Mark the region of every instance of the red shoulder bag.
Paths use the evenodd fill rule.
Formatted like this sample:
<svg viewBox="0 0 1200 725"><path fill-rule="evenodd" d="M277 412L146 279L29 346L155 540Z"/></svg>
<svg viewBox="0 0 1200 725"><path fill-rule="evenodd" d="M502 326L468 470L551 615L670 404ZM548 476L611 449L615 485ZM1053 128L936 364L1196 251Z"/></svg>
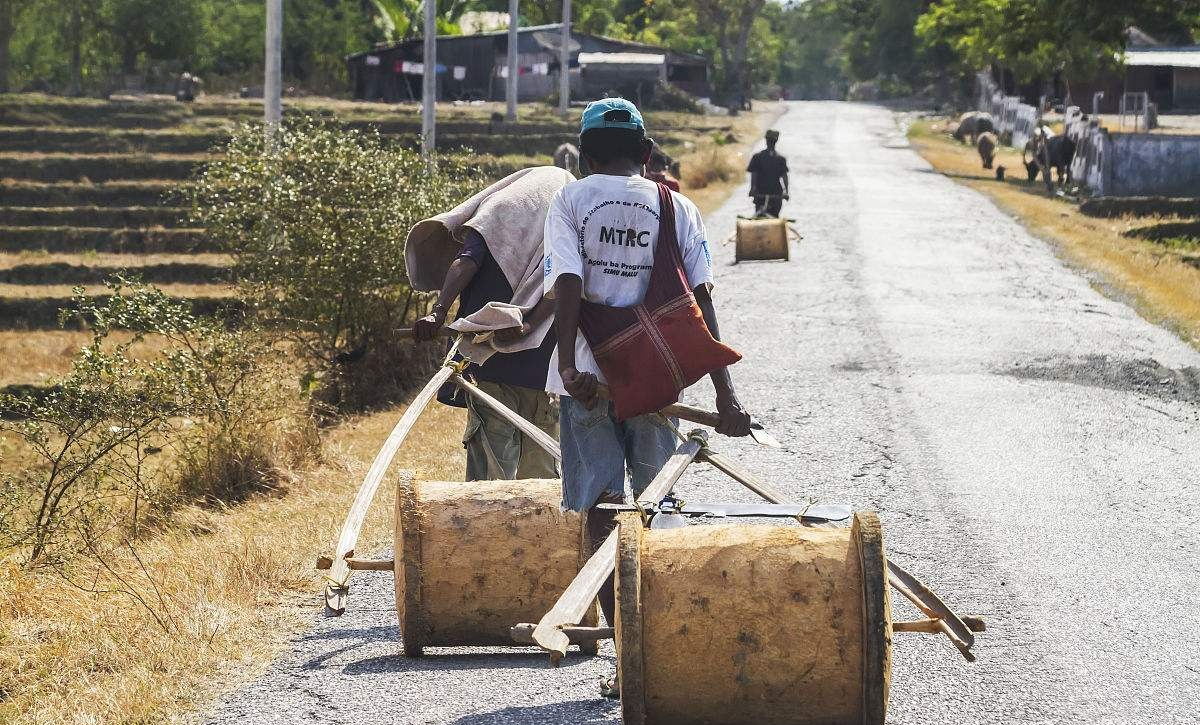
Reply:
<svg viewBox="0 0 1200 725"><path fill-rule="evenodd" d="M642 303L629 307L612 307L585 300L581 302L580 327L609 386L617 418L621 420L656 411L678 401L679 393L706 375L741 360L741 354L712 337L688 283L676 232L674 205L670 189L659 182L660 215L658 240L655 248L649 286Z"/></svg>

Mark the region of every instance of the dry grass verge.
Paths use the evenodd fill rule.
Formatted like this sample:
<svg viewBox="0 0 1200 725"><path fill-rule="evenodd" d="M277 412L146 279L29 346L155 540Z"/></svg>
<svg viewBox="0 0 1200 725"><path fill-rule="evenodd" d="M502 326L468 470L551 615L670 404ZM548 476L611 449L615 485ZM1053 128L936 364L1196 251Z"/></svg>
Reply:
<svg viewBox="0 0 1200 725"><path fill-rule="evenodd" d="M1020 220L1030 231L1049 242L1067 262L1095 272L1105 285L1128 297L1145 318L1173 328L1186 340L1200 347L1200 245L1187 243L1163 244L1125 236L1130 230L1153 224L1180 221L1170 217L1139 217L1097 218L1084 215L1074 201L1047 195L1042 184L1027 184L1019 152L1004 147L995 160L1010 172L1004 182L996 181L991 170L983 170L974 149L949 139L940 125L924 121L913 124L909 134L915 148L937 170L990 196L1000 207Z"/></svg>
<svg viewBox="0 0 1200 725"><path fill-rule="evenodd" d="M76 330L56 330L32 331L0 330L0 360L12 361L0 368L0 387L16 384L44 384L67 373L74 359L82 347L92 340L91 332ZM132 354L136 357L148 356L159 352L163 349L155 337L150 337L134 347ZM113 341L118 344L126 342L130 337L129 333L118 331L112 334Z"/></svg>
<svg viewBox="0 0 1200 725"><path fill-rule="evenodd" d="M229 266L233 261L229 255L217 253L179 254L119 254L88 251L79 253L53 253L40 250L26 250L15 253L0 253L0 270L9 270L20 267L35 265L58 265L62 264L100 268L124 269L135 270L141 267L164 266L175 264L199 264L211 266Z"/></svg>
<svg viewBox="0 0 1200 725"><path fill-rule="evenodd" d="M71 298L77 285L69 284L22 284L0 283L0 297L19 299L61 298L67 300ZM224 284L159 283L155 286L171 296L182 298L225 298L234 296L236 290L232 285ZM93 296L103 295L108 289L102 284L97 283L81 284L86 294Z"/></svg>
<svg viewBox="0 0 1200 725"><path fill-rule="evenodd" d="M16 725L83 723L146 723L166 721L181 710L254 673L284 647L288 634L307 620L318 603L312 595L321 582L311 566L318 554L326 553L371 457L403 409L398 409L349 421L333 432L324 464L297 473L280 496L260 496L229 510L193 508L180 514L183 524L148 541L140 548L143 567L131 560L112 563L162 615L166 628L127 594L85 594L55 575L26 572L0 561L0 722ZM411 468L424 478L460 479L464 460L460 443L462 412L436 405L426 413L399 456L393 469ZM364 551L391 544L390 487L384 488L369 516L359 546ZM112 582L101 577L99 589Z"/></svg>

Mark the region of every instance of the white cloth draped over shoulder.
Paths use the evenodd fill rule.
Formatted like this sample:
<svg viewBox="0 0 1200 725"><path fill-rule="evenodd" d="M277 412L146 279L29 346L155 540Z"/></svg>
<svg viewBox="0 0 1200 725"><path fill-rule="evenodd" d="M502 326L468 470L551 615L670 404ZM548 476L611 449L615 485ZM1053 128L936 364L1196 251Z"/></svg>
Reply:
<svg viewBox="0 0 1200 725"><path fill-rule="evenodd" d="M543 295L544 224L551 201L559 190L575 179L569 171L553 166L542 166L520 170L494 183L449 211L417 223L409 233L405 244L405 260L410 283L417 291L436 291L441 289L450 265L461 250L466 229L473 229L481 235L513 291L512 302L491 302L476 312L449 324L450 329L475 335L460 346L460 352L473 362L481 363L497 352L516 352L540 346L553 323L553 317L546 319L526 336L503 345L494 339L493 331L518 326Z"/></svg>

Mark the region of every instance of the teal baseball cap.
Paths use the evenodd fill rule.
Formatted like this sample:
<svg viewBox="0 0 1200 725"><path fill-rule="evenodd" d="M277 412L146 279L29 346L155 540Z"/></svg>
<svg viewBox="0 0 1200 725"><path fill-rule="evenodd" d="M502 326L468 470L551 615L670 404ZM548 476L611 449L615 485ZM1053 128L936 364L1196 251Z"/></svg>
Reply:
<svg viewBox="0 0 1200 725"><path fill-rule="evenodd" d="M606 98L589 103L582 114L580 133L597 128L617 128L631 130L645 130L643 119L639 111L633 103L623 98Z"/></svg>

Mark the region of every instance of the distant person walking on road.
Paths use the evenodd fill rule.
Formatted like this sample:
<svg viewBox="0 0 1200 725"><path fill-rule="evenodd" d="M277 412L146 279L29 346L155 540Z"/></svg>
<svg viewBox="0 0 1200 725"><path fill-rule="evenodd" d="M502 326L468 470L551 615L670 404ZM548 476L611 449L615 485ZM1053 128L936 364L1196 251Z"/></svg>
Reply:
<svg viewBox="0 0 1200 725"><path fill-rule="evenodd" d="M755 216L760 217L778 217L782 207L783 200L789 199L789 172L786 158L776 151L776 144L779 138L779 131L772 129L765 133L766 148L752 156L747 169L751 176L750 190L749 194L753 199L755 206Z"/></svg>

